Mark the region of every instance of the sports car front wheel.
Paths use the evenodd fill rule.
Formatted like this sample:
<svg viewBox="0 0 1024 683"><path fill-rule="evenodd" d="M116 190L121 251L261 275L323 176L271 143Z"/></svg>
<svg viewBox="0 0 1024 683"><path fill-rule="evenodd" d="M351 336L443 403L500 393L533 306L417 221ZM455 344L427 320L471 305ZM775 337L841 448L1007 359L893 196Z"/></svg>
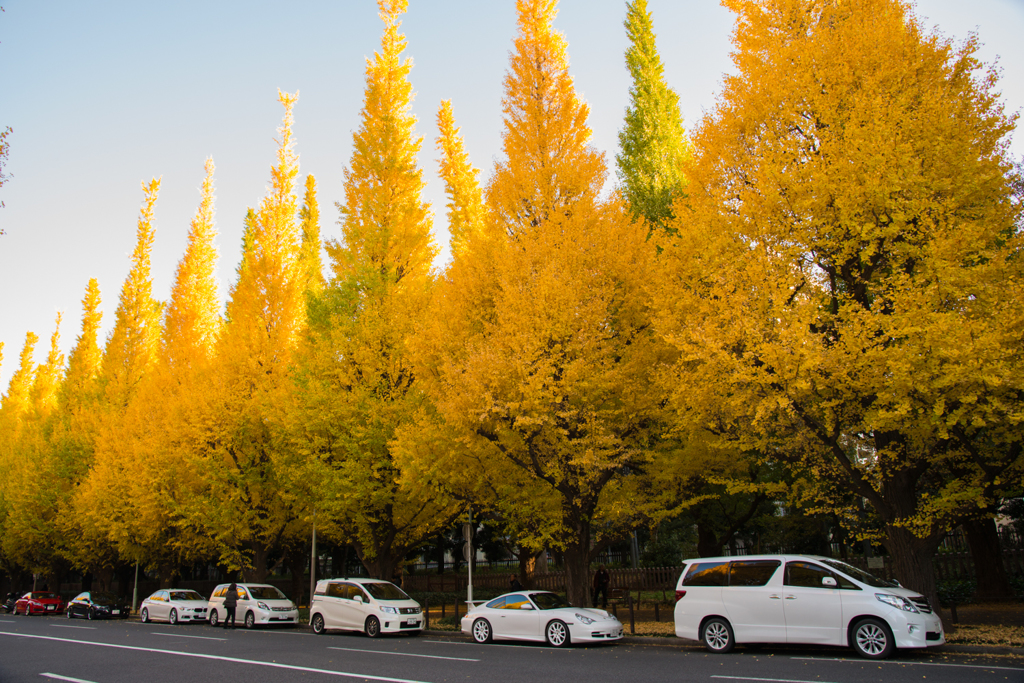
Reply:
<svg viewBox="0 0 1024 683"><path fill-rule="evenodd" d="M547 643L554 647L567 647L570 643L570 638L569 631L565 623L559 620L553 620L546 626L545 633Z"/></svg>

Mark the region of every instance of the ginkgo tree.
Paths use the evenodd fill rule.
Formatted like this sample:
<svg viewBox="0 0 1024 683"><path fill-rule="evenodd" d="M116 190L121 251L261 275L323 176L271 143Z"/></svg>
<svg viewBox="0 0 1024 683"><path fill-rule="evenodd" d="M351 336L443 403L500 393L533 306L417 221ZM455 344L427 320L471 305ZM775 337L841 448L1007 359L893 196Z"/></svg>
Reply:
<svg viewBox="0 0 1024 683"><path fill-rule="evenodd" d="M604 516L629 513L629 500L608 501L619 480L646 463L658 413L657 397L649 391L652 371L660 364L661 345L652 333L643 276L654 258L644 223L632 221L616 197L603 202L599 195L608 174L603 155L589 147L588 106L578 98L568 71L567 41L553 26L557 4L552 0L517 1L518 31L505 80L503 151L485 192L487 210L481 233L468 233L466 248L458 250L439 297L433 326L423 332L422 351L424 384L446 428L454 431L454 446L438 453L452 477L482 479L477 487L510 494L505 500L529 502L520 514L547 513L519 525L564 551L569 599L575 604L586 604L594 524Z"/></svg>
<svg viewBox="0 0 1024 683"><path fill-rule="evenodd" d="M893 0L851 0L839 3L810 0L726 1L737 14L734 55L736 74L726 78L722 99L694 134L695 160L687 169L690 198L676 204L678 239L662 253L658 329L681 353L670 377L676 424L703 433L713 446L757 452L766 462L789 463L801 476L802 503L845 514L849 496L831 496L841 490L863 499L875 517L900 582L935 598L935 582L931 559L944 533L992 499L1006 482L1019 480L1021 467L1022 321L1019 209L1010 199L1006 145L1017 116L1005 114L996 91L997 73L979 64L975 37L959 45L923 29L906 4Z"/></svg>
<svg viewBox="0 0 1024 683"><path fill-rule="evenodd" d="M422 198L424 183L416 158L423 141L414 134L415 118L411 115L412 87L408 79L412 61L401 56L407 42L398 29L407 4L404 0L379 0L379 14L385 26L380 49L367 61L365 96L360 128L353 134L353 153L345 174L345 201L339 205L343 238L327 242L332 278L321 294L310 299L309 328L301 362L299 419L295 425L296 441L307 454L303 477L309 483L322 530L337 541L351 543L371 576L388 579L400 568L408 554L447 526L459 510L441 497L416 495L421 491L406 485L393 449L397 430L414 421L425 400L410 362L408 341L424 321L433 286L432 262L438 252L432 238L429 206Z"/></svg>

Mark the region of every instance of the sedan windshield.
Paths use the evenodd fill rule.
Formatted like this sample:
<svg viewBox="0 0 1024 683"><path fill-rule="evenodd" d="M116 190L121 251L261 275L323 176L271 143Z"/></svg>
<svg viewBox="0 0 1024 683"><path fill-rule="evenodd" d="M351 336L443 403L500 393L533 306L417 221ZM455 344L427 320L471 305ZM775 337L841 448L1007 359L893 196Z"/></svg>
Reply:
<svg viewBox="0 0 1024 683"><path fill-rule="evenodd" d="M557 594L545 592L546 593L536 593L529 595L532 600L540 610L550 610L562 608L571 608L571 606L567 601Z"/></svg>
<svg viewBox="0 0 1024 683"><path fill-rule="evenodd" d="M886 588L899 587L895 583L876 577L855 567L839 561L828 559L823 559L822 562L856 580L875 588Z"/></svg>
<svg viewBox="0 0 1024 683"><path fill-rule="evenodd" d="M393 584L386 582L376 582L372 583L365 583L361 585L372 597L378 600L409 600L410 598L399 588Z"/></svg>
<svg viewBox="0 0 1024 683"><path fill-rule="evenodd" d="M285 595L275 587L271 586L254 586L249 588L252 598L258 600L285 600L287 599Z"/></svg>
<svg viewBox="0 0 1024 683"><path fill-rule="evenodd" d="M170 599L177 601L204 601L205 599L201 595L194 591L174 591L170 593Z"/></svg>
<svg viewBox="0 0 1024 683"><path fill-rule="evenodd" d="M90 595L92 602L98 605L117 605L121 600L115 595L111 593L98 592L94 592Z"/></svg>

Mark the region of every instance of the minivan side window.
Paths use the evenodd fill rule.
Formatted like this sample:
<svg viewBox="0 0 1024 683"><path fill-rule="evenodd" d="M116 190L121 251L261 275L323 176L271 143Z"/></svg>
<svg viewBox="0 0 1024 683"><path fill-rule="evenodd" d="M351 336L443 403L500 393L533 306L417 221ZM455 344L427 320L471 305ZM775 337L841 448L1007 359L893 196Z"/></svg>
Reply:
<svg viewBox="0 0 1024 683"><path fill-rule="evenodd" d="M829 588L821 583L824 577L831 577L836 580L838 588L858 590L858 587L842 577L819 565L808 562L788 562L786 568L785 585L789 586L806 587L824 589Z"/></svg>
<svg viewBox="0 0 1024 683"><path fill-rule="evenodd" d="M337 583L329 583L326 592L329 597L338 598L342 598L347 597L345 593L345 584Z"/></svg>
<svg viewBox="0 0 1024 683"><path fill-rule="evenodd" d="M781 564L779 560L751 560L747 561L735 561L730 563L729 586L745 586L750 587L763 586L767 584Z"/></svg>
<svg viewBox="0 0 1024 683"><path fill-rule="evenodd" d="M683 581L683 586L725 586L727 583L727 578L728 562L703 562L691 564Z"/></svg>

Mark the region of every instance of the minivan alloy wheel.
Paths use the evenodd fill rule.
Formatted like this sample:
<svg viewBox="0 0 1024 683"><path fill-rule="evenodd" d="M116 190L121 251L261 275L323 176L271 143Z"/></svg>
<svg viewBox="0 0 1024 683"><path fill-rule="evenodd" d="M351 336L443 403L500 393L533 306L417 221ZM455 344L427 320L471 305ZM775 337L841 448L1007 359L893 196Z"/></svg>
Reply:
<svg viewBox="0 0 1024 683"><path fill-rule="evenodd" d="M245 628L252 629L255 625L255 616L253 612L250 611L246 613L245 620Z"/></svg>
<svg viewBox="0 0 1024 683"><path fill-rule="evenodd" d="M374 616L369 616L364 625L364 630L367 636L373 638L380 636L380 621Z"/></svg>
<svg viewBox="0 0 1024 683"><path fill-rule="evenodd" d="M314 615L313 619L311 624L313 632L317 634L322 634L324 631L324 619L320 613Z"/></svg>
<svg viewBox="0 0 1024 683"><path fill-rule="evenodd" d="M871 659L882 659L888 657L894 647L891 634L885 624L876 619L865 619L857 624L854 628L853 643L854 648L860 656Z"/></svg>
<svg viewBox="0 0 1024 683"><path fill-rule="evenodd" d="M724 619L716 617L709 620L705 623L702 633L702 639L709 650L718 653L726 653L732 650L734 643L733 635L730 626Z"/></svg>

